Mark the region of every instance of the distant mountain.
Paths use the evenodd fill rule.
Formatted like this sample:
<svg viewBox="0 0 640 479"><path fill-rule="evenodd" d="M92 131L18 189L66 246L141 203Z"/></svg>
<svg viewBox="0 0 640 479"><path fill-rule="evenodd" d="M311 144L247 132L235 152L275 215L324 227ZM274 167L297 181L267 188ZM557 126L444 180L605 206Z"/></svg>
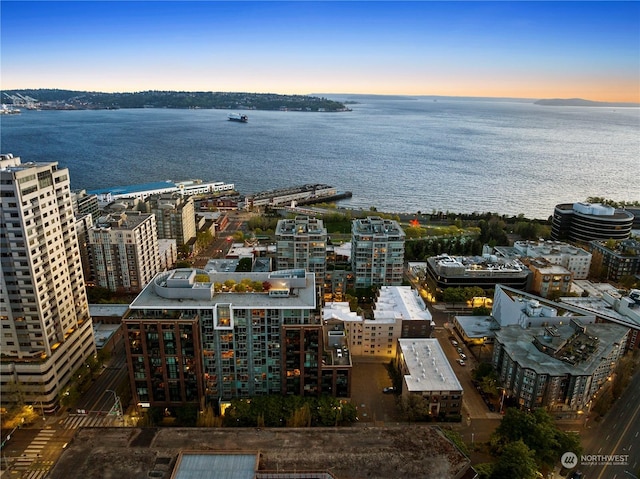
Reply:
<svg viewBox="0 0 640 479"><path fill-rule="evenodd" d="M601 102L588 100L577 98L573 98L569 99L543 99L533 102L537 105L550 106L578 106L601 107L638 107L640 104L638 103L610 102Z"/></svg>
<svg viewBox="0 0 640 479"><path fill-rule="evenodd" d="M340 102L312 96L250 93L242 92L196 92L174 91L153 91L109 93L50 89L26 89L22 90L2 91L3 100L8 97L17 105L22 105L27 97L35 101L30 103L40 109L103 109L126 108L168 108L266 110L311 111L348 111L347 107Z"/></svg>

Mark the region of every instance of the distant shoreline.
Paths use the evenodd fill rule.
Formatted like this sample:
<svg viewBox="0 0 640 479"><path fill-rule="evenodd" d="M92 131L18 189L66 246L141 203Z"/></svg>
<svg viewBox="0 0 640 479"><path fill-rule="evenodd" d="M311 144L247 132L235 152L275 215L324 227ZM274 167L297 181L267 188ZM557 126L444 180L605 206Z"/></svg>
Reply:
<svg viewBox="0 0 640 479"><path fill-rule="evenodd" d="M622 102L604 102L594 101L577 98L572 98L570 99L543 99L535 101L533 104L545 106L576 106L599 107L640 107L640 103Z"/></svg>

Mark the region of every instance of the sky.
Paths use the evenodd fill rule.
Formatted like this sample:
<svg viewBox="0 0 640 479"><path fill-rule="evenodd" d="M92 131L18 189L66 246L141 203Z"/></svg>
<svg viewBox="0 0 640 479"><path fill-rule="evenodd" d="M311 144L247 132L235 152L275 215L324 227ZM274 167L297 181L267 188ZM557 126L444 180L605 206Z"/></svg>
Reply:
<svg viewBox="0 0 640 479"><path fill-rule="evenodd" d="M640 1L609 2L431 1L321 1L194 1L82 1L0 1L0 86L3 90L45 88L110 92L131 92L149 90L253 92L286 94L339 93L466 96L525 98L582 98L597 101L640 102Z"/></svg>

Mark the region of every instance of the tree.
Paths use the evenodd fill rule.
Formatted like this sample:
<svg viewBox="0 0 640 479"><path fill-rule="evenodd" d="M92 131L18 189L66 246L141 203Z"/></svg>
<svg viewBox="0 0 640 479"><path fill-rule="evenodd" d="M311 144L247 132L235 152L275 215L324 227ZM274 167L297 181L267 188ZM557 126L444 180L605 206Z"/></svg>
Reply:
<svg viewBox="0 0 640 479"><path fill-rule="evenodd" d="M537 475L537 468L533 451L521 440L507 444L498 460L494 465L490 478L493 479L535 479Z"/></svg>

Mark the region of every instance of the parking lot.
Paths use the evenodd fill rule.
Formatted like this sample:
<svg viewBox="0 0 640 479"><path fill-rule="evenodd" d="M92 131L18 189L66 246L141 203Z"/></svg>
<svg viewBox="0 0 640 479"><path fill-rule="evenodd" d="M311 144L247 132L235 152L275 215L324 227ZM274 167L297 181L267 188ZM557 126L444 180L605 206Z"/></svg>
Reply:
<svg viewBox="0 0 640 479"><path fill-rule="evenodd" d="M400 421L396 402L397 395L383 393L383 389L392 385L384 363L364 359L360 360L355 359L353 364L352 377L352 401L358 410L358 418L360 423L375 423L379 425Z"/></svg>

